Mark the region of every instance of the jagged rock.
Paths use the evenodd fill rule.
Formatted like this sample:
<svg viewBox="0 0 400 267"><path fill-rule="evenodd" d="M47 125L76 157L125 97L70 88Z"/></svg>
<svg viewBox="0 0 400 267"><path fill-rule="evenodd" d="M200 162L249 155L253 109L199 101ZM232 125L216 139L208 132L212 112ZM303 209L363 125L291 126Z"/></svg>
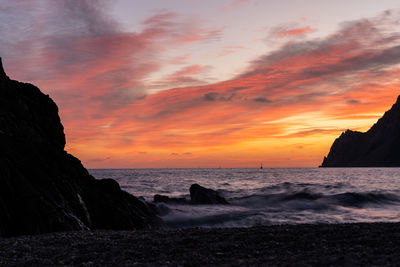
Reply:
<svg viewBox="0 0 400 267"><path fill-rule="evenodd" d="M218 192L201 186L197 184L192 184L190 188L190 195L192 204L230 204L221 196L220 196Z"/></svg>
<svg viewBox="0 0 400 267"><path fill-rule="evenodd" d="M167 196L156 194L153 198L153 202L158 203L176 204L189 204L189 202L184 198L171 198Z"/></svg>
<svg viewBox="0 0 400 267"><path fill-rule="evenodd" d="M400 167L400 95L395 104L365 133L348 130L342 133L334 142L327 157L324 158L321 167Z"/></svg>
<svg viewBox="0 0 400 267"><path fill-rule="evenodd" d="M78 159L64 151L65 139L63 128L58 115L58 108L48 95L44 95L37 87L9 79L4 72L0 58L0 236L6 236L26 234L36 234L57 231L93 229L122 229L126 230L153 226L158 222L158 218L153 211L135 197L121 190L117 182L111 179L97 180L89 174Z"/></svg>

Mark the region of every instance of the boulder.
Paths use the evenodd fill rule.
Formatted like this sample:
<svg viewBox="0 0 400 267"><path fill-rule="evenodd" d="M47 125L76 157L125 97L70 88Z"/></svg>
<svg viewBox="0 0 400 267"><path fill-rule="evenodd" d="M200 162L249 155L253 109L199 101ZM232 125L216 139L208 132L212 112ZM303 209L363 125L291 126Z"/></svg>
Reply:
<svg viewBox="0 0 400 267"><path fill-rule="evenodd" d="M189 202L184 198L173 198L163 195L156 194L153 198L153 202L158 203L175 204L189 204Z"/></svg>
<svg viewBox="0 0 400 267"><path fill-rule="evenodd" d="M191 202L193 204L230 204L221 196L220 196L218 192L201 186L197 184L192 184L190 188L190 192Z"/></svg>
<svg viewBox="0 0 400 267"><path fill-rule="evenodd" d="M98 180L91 176L78 159L64 151L65 143L65 136L56 105L49 96L42 93L38 88L33 85L12 80L8 78L3 69L0 58L0 236L9 236L27 234L37 234L57 231L99 229L113 229L130 230L140 228L149 228L157 226L159 219L153 211L135 197L121 190L118 183L111 179Z"/></svg>

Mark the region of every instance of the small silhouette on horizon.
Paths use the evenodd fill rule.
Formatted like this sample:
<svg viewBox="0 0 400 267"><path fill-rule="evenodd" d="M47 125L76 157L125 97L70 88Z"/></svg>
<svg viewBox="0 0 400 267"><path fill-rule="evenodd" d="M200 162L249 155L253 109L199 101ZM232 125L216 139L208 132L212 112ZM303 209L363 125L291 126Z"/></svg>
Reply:
<svg viewBox="0 0 400 267"><path fill-rule="evenodd" d="M261 169L263 169L262 162L260 168Z"/></svg>

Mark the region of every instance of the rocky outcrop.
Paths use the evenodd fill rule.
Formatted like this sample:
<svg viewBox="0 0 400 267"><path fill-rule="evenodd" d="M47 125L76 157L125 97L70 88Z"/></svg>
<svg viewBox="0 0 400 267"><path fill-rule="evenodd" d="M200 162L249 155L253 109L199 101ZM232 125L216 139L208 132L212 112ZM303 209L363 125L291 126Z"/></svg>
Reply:
<svg viewBox="0 0 400 267"><path fill-rule="evenodd" d="M0 79L9 79L9 78L6 74L3 67L1 57L0 60Z"/></svg>
<svg viewBox="0 0 400 267"><path fill-rule="evenodd" d="M159 203L176 204L189 204L191 203L184 198L176 198L163 195L156 194L155 196L154 194L153 201L155 203Z"/></svg>
<svg viewBox="0 0 400 267"><path fill-rule="evenodd" d="M203 187L197 184L192 184L189 190L190 192L190 201L185 198L176 198L158 194L154 195L153 200L154 203L162 203L179 205L202 204L229 204L224 197L220 196L220 195L217 191Z"/></svg>
<svg viewBox="0 0 400 267"><path fill-rule="evenodd" d="M190 188L190 192L191 202L193 204L229 204L226 200L226 199L221 196L220 196L218 192L201 186L197 184L192 184Z"/></svg>
<svg viewBox="0 0 400 267"><path fill-rule="evenodd" d="M340 137L335 140L327 157L324 158L321 167L400 167L400 95L395 104L365 133L348 130L342 133Z"/></svg>
<svg viewBox="0 0 400 267"><path fill-rule="evenodd" d="M58 113L58 108L48 95L44 95L37 87L9 79L4 72L0 58L0 236L7 236L25 234L34 234L57 231L93 229L132 229L150 227L154 226L158 220L153 211L146 205L135 197L121 190L118 183L112 179L97 180L89 174L78 159L64 151L65 137Z"/></svg>

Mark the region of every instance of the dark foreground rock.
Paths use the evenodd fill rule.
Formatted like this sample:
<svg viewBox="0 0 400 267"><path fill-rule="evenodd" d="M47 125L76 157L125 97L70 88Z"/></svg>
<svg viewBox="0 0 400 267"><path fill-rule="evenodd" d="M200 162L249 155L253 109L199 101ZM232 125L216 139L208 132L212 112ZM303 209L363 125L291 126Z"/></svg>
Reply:
<svg viewBox="0 0 400 267"><path fill-rule="evenodd" d="M97 229L132 229L150 227L157 223L157 218L149 208L135 197L121 190L117 182L111 179L99 180L94 179L82 165L78 159L64 151L65 137L58 113L58 108L48 95L44 95L38 88L32 85L11 80L5 75L0 58L0 236L8 236L26 234L36 234L55 231Z"/></svg>
<svg viewBox="0 0 400 267"><path fill-rule="evenodd" d="M191 202L193 204L230 204L221 196L220 196L218 192L201 186L197 184L192 184L190 188L190 192Z"/></svg>
<svg viewBox="0 0 400 267"><path fill-rule="evenodd" d="M219 195L217 191L203 187L197 184L192 184L189 190L191 199L189 200L182 198L176 198L158 194L154 195L153 200L154 203L179 204L181 205L198 204L229 204L226 199Z"/></svg>
<svg viewBox="0 0 400 267"><path fill-rule="evenodd" d="M324 158L321 167L400 167L400 95L395 104L365 133L348 130L342 133L340 137L335 140L327 157Z"/></svg>
<svg viewBox="0 0 400 267"><path fill-rule="evenodd" d="M58 266L62 265L77 266L220 266L398 266L400 259L400 223L374 223L368 224L294 225L286 225L248 228L212 229L189 229L169 231L162 230L129 232L125 231L87 231L58 233L35 236L25 236L0 239L0 266Z"/></svg>

